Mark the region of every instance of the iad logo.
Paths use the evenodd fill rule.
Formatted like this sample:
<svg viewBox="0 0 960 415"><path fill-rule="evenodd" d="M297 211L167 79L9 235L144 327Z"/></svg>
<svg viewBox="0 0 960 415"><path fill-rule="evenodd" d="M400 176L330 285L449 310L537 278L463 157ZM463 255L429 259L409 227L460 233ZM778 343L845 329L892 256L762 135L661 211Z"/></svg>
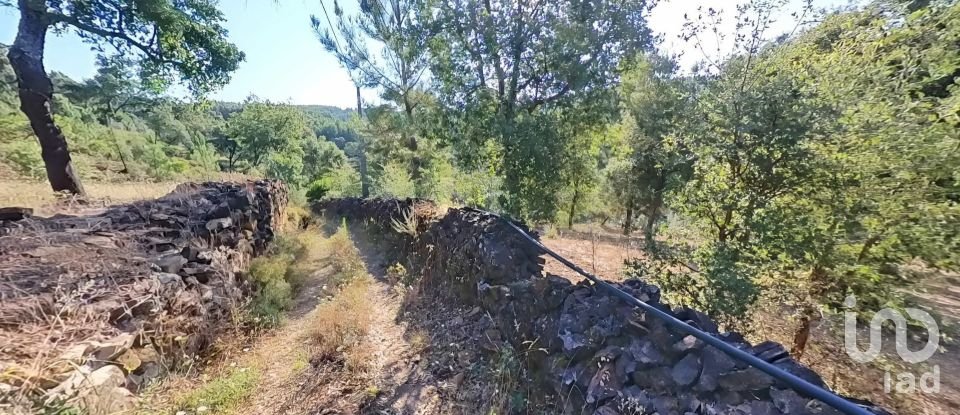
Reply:
<svg viewBox="0 0 960 415"><path fill-rule="evenodd" d="M907 319L897 311L887 308L880 310L871 319L869 331L869 348L865 351L861 351L857 344L858 332L856 311L852 311L856 306L856 297L850 294L844 302L846 308L844 326L845 347L847 354L857 362L868 363L878 358L882 347L882 327L887 320L892 321L895 326L896 352L905 362L915 364L928 360L938 350L940 332L936 322L930 314L920 309L906 308L906 312L910 317L919 322L927 329L929 336L923 348L917 351L912 351L908 349L907 334ZM912 393L918 390L927 393L938 393L940 388L940 366L934 365L931 371L920 375L918 380L914 373L907 372L896 374L896 391L902 393ZM884 389L888 394L894 389L891 372L884 372Z"/></svg>

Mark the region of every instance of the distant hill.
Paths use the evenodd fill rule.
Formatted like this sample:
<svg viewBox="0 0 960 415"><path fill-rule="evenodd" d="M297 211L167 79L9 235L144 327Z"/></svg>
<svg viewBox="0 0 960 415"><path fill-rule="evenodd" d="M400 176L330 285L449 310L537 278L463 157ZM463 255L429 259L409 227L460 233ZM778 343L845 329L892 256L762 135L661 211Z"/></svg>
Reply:
<svg viewBox="0 0 960 415"><path fill-rule="evenodd" d="M335 106L321 105L294 105L298 108L309 114L313 114L324 115L340 121L348 121L355 111L351 109L340 108Z"/></svg>
<svg viewBox="0 0 960 415"><path fill-rule="evenodd" d="M354 113L354 110L325 105L292 105L310 115L319 116L322 118L330 118L339 121L348 121ZM225 118L234 112L240 111L243 107L243 103L220 101L215 104L215 109Z"/></svg>

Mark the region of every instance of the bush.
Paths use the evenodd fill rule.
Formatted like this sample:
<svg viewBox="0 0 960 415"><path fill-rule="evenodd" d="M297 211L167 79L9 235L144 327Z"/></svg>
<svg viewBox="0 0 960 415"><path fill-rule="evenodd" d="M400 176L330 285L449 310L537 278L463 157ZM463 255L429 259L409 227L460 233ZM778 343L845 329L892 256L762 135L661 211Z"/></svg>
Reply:
<svg viewBox="0 0 960 415"><path fill-rule="evenodd" d="M306 195L308 202L315 202L323 199L330 190L329 184L324 179L320 179L311 183L308 188Z"/></svg>
<svg viewBox="0 0 960 415"><path fill-rule="evenodd" d="M46 176L44 164L41 155L39 146L35 141L21 140L17 140L1 147L2 156L7 162L12 167L20 174L26 177L43 180Z"/></svg>
<svg viewBox="0 0 960 415"><path fill-rule="evenodd" d="M283 312L292 305L292 287L287 281L287 272L292 260L288 255L274 255L257 258L252 261L250 268L250 275L258 286L252 305L252 311L263 324L271 326L279 323Z"/></svg>

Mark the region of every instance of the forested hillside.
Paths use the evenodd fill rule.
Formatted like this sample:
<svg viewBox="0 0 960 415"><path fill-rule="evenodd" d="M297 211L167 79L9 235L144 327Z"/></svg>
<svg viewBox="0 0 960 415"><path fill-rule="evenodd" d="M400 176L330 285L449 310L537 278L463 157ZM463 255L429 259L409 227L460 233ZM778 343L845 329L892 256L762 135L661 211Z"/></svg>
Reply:
<svg viewBox="0 0 960 415"><path fill-rule="evenodd" d="M109 62L101 62L97 75L91 79L77 81L58 73L50 74L55 84L54 109L58 122L70 139L70 146L82 177L96 181L159 180L204 178L220 171L233 171L253 175L267 175L284 178L292 183L307 183L346 165L346 157L343 152L356 138L349 111L327 106L296 106L269 102L253 97L242 103L201 101L193 102L157 94L141 85L135 74ZM5 171L23 178L42 180L45 175L39 147L33 137L28 121L18 109L15 88L16 82L3 49L0 53L0 71L3 81L0 99L0 152Z"/></svg>

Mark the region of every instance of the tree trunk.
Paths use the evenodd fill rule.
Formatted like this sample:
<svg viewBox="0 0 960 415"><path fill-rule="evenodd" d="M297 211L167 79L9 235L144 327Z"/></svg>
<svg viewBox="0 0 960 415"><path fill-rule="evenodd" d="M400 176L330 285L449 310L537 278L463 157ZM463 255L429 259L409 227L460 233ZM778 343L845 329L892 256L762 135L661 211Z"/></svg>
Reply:
<svg viewBox="0 0 960 415"><path fill-rule="evenodd" d="M623 235L629 236L632 231L632 226L634 218L633 219L634 213L634 204L633 200L629 200L626 209L625 220L623 226Z"/></svg>
<svg viewBox="0 0 960 415"><path fill-rule="evenodd" d="M363 138L360 138L359 147L359 171L361 178L361 194L363 198L369 198L369 184L367 168L366 151L366 147L363 142ZM359 86L356 86L357 110L358 117L362 118L362 110L361 91Z"/></svg>
<svg viewBox="0 0 960 415"><path fill-rule="evenodd" d="M18 93L22 111L29 120L33 131L38 138L49 182L54 191L65 191L82 196L85 192L77 173L73 167L65 136L55 123L51 109L51 101L53 93L53 85L43 65L45 38L49 25L44 14L45 5L27 0L19 0L20 18L17 36L7 55L18 80Z"/></svg>
<svg viewBox="0 0 960 415"><path fill-rule="evenodd" d="M568 218L568 228L572 230L574 221L575 211L579 196L579 192L578 185L579 180L574 183L574 192L570 206Z"/></svg>
<svg viewBox="0 0 960 415"><path fill-rule="evenodd" d="M647 210L647 218L644 228L644 236L646 245L648 249L652 249L654 247L655 227L656 223L659 218L661 209L663 202L663 196L666 186L666 175L662 173L658 179L656 187L654 190L654 197Z"/></svg>
<svg viewBox="0 0 960 415"><path fill-rule="evenodd" d="M659 214L659 206L653 204L649 209L646 216L648 217L644 226L644 237L646 245L648 249L652 249L654 244L654 230Z"/></svg>
<svg viewBox="0 0 960 415"><path fill-rule="evenodd" d="M410 130L414 127L413 108L406 93L403 97L404 108L404 112L407 124L403 128L403 140L406 144L407 148L411 151L411 158L409 168L410 176L414 183L417 196L426 196L420 194L422 174L421 175L422 160L418 152L418 141L415 133Z"/></svg>
<svg viewBox="0 0 960 415"><path fill-rule="evenodd" d="M820 317L815 306L808 303L802 307L800 321L800 325L794 333L793 345L791 349L790 353L798 362L801 359L809 342L812 323ZM816 291L824 281L826 277L826 270L819 265L815 265L811 271L811 283L813 292L811 293L813 298L818 298Z"/></svg>

